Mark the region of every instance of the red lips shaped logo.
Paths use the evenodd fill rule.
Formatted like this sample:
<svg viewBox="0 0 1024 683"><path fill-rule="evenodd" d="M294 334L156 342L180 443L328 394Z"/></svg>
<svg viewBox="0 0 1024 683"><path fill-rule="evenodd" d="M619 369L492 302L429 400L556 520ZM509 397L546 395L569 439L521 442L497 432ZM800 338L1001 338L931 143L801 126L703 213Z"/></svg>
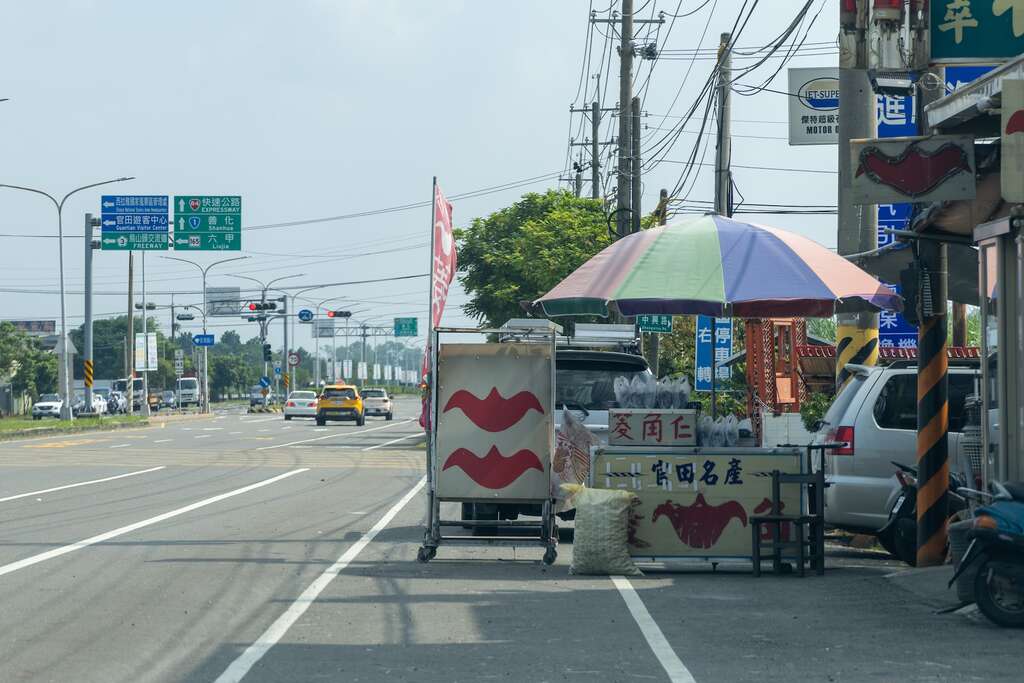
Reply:
<svg viewBox="0 0 1024 683"><path fill-rule="evenodd" d="M468 449L459 448L449 455L444 464L442 470L457 467L461 469L478 485L491 489L502 489L514 482L528 470L535 469L543 473L543 466L536 454L528 449L519 450L509 457L502 456L496 446L492 446L482 459Z"/></svg>
<svg viewBox="0 0 1024 683"><path fill-rule="evenodd" d="M911 145L894 157L888 155L875 146L864 147L860 153L856 176L867 175L872 182L893 188L907 197L914 198L927 194L953 176L961 172L972 173L967 153L960 147L951 143L945 143L932 152L923 151L916 145Z"/></svg>
<svg viewBox="0 0 1024 683"><path fill-rule="evenodd" d="M517 423L531 410L544 414L544 409L535 395L528 391L521 391L507 399L503 398L495 386L482 401L469 391L459 389L453 394L445 406L443 412L459 409L478 427L491 433L504 431Z"/></svg>
<svg viewBox="0 0 1024 683"><path fill-rule="evenodd" d="M743 526L747 526L747 515L741 504L736 501L728 501L718 506L709 505L702 494L698 494L694 503L689 506L683 506L667 501L656 508L652 517L652 523L664 516L668 518L681 542L693 548L709 548L715 545L726 527L733 518L739 519Z"/></svg>

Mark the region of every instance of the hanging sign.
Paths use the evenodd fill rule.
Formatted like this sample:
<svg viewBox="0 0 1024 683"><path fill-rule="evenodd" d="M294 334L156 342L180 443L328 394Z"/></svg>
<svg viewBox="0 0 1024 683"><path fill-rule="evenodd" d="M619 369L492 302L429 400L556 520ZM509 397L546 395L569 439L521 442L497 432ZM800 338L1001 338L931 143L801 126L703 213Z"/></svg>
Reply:
<svg viewBox="0 0 1024 683"><path fill-rule="evenodd" d="M789 92L795 95L788 98L789 112L789 145L818 145L837 144L840 111L839 96L839 67L825 67L823 68L791 68L788 73L789 81Z"/></svg>
<svg viewBox="0 0 1024 683"><path fill-rule="evenodd" d="M1024 80L1002 80L1001 149L1001 193L1004 200L1013 203L1024 203Z"/></svg>
<svg viewBox="0 0 1024 683"><path fill-rule="evenodd" d="M854 204L883 204L905 202L932 202L974 198L976 193L974 143L973 136L938 136L864 139L851 141L852 164L851 195Z"/></svg>
<svg viewBox="0 0 1024 683"><path fill-rule="evenodd" d="M930 22L930 48L932 61L961 61L973 59L1000 58L1012 58L1024 53L1024 3L1020 0L932 0Z"/></svg>

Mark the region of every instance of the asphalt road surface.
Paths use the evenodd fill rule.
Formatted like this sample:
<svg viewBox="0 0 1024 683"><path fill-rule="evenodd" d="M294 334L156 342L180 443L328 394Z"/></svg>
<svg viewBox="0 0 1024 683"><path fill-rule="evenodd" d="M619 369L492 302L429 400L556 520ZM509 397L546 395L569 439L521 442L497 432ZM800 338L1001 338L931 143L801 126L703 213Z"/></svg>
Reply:
<svg viewBox="0 0 1024 683"><path fill-rule="evenodd" d="M422 433L415 422L419 402L403 399L392 422L370 418L364 426L233 414L180 420L149 428L0 443L0 681L561 681L1020 680L1020 635L958 613L941 613L887 577L905 570L880 553L834 550L826 577L751 577L747 566L665 572L654 568L630 580L569 575L571 545L563 543L555 566L541 565L542 548L443 546L429 565L415 562L424 516Z"/></svg>

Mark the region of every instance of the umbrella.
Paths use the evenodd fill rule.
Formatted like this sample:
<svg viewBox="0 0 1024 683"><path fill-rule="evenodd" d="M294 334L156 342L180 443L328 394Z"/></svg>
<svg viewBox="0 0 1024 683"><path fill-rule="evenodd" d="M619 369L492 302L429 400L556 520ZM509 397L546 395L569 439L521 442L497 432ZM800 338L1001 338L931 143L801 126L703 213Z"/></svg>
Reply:
<svg viewBox="0 0 1024 683"><path fill-rule="evenodd" d="M853 264L810 239L780 229L739 221L716 215L707 215L632 234L603 249L536 302L548 316L573 315L608 315L611 303L624 315L657 314L703 314L720 317L828 317L839 311L900 310L902 301L893 291Z"/></svg>

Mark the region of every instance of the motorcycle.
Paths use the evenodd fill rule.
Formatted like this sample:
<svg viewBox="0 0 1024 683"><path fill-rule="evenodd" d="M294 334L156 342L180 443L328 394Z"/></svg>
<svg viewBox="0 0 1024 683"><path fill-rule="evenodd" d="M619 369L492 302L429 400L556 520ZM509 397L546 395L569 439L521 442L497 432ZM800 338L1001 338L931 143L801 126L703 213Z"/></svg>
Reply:
<svg viewBox="0 0 1024 683"><path fill-rule="evenodd" d="M974 601L985 616L999 626L1024 628L1024 482L992 484L991 503L975 510L972 527L968 532L969 545L949 584L953 585L960 576L976 565L973 592Z"/></svg>
<svg viewBox="0 0 1024 683"><path fill-rule="evenodd" d="M878 532L878 539L883 548L893 556L911 566L916 566L917 542L917 469L891 461L897 468L895 475L900 485L890 498L888 523ZM967 508L967 500L956 492L966 485L961 475L951 472L949 477L948 502L948 513L953 515Z"/></svg>

